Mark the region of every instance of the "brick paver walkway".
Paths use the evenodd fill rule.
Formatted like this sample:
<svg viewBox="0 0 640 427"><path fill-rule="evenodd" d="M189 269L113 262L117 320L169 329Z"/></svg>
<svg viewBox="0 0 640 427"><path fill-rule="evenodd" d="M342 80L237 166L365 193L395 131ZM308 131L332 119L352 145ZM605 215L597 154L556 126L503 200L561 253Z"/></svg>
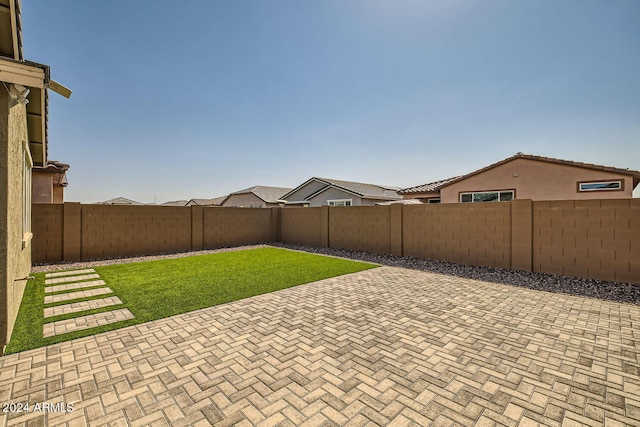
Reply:
<svg viewBox="0 0 640 427"><path fill-rule="evenodd" d="M77 317L70 319L43 324L43 335L45 338L50 336L64 334L64 333L87 329L94 327L135 318L133 315L127 308Z"/></svg>
<svg viewBox="0 0 640 427"><path fill-rule="evenodd" d="M540 425L557 426L640 425L640 387L638 351L640 347L640 307L542 292L390 267L386 267L326 280L165 319L0 358L0 402L58 403L73 404L73 412L0 413L0 426L27 425L240 425L281 426L358 425Z"/></svg>
<svg viewBox="0 0 640 427"><path fill-rule="evenodd" d="M105 312L90 314L86 311L123 304L117 296L81 301L74 300L90 297L92 298L113 293L111 289L107 287L96 289L85 289L93 287L105 285L104 280L94 280L78 282L79 278L90 279L99 278L99 274L84 274L94 272L93 268L56 273L47 273L45 282L56 283L52 286L45 287L45 293L64 292L45 296L44 303L48 304L69 301L67 304L44 308L44 318L47 319L54 316L72 314L77 314L72 318L51 322L43 324L43 337L49 337L127 320L135 318L133 314L127 308L121 308Z"/></svg>
<svg viewBox="0 0 640 427"><path fill-rule="evenodd" d="M44 318L85 311L122 304L122 302L118 297L114 296L110 297L92 300L73 303L58 306L50 307L44 309Z"/></svg>

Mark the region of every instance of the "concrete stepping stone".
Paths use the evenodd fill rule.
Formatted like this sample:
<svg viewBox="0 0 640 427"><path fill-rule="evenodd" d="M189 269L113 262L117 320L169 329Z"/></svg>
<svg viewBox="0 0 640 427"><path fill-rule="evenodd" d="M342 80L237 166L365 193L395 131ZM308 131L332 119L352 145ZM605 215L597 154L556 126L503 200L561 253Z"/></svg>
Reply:
<svg viewBox="0 0 640 427"><path fill-rule="evenodd" d="M45 289L45 293L50 293L54 292L71 290L78 289L86 288L94 286L106 285L103 280L97 280L95 281L81 282L79 283L65 284L47 287Z"/></svg>
<svg viewBox="0 0 640 427"><path fill-rule="evenodd" d="M51 273L47 273L45 274L45 278L53 278L65 276L71 276L75 275L91 273L95 273L95 270L91 268L91 269L72 270L68 271L59 272Z"/></svg>
<svg viewBox="0 0 640 427"><path fill-rule="evenodd" d="M47 285L51 284L66 283L82 281L92 279L98 279L100 278L99 274L86 274L86 275L67 277L54 278L45 280L45 284Z"/></svg>
<svg viewBox="0 0 640 427"><path fill-rule="evenodd" d="M89 290L74 292L64 294L50 295L45 297L44 303L46 304L59 302L64 301L68 301L82 298L108 294L113 292L110 288L106 287L105 288L101 288Z"/></svg>
<svg viewBox="0 0 640 427"><path fill-rule="evenodd" d="M122 304L122 301L116 296L74 303L58 306L46 308L44 310L44 317L47 318L60 315L85 311L91 310L99 308Z"/></svg>
<svg viewBox="0 0 640 427"><path fill-rule="evenodd" d="M66 320L44 324L43 327L43 334L44 338L52 336L91 328L134 318L134 316L127 308L107 312L84 316Z"/></svg>

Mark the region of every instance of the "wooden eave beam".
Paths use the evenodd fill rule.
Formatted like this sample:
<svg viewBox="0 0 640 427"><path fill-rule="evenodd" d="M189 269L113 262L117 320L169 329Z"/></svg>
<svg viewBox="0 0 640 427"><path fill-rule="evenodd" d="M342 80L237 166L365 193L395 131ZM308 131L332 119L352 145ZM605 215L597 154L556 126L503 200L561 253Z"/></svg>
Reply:
<svg viewBox="0 0 640 427"><path fill-rule="evenodd" d="M44 88L47 83L45 80L46 76L45 72L42 68L0 58L0 81L10 83L12 83L34 88Z"/></svg>

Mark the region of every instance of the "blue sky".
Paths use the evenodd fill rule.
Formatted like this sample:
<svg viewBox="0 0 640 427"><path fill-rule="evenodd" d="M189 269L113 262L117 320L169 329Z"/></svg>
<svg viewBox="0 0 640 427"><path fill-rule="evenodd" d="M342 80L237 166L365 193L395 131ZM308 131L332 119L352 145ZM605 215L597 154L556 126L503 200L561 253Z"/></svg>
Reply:
<svg viewBox="0 0 640 427"><path fill-rule="evenodd" d="M408 187L469 172L520 152L640 170L640 0L450 0L240 0L135 0L88 1L84 0L22 0L25 57L51 66L53 78L75 91L70 99L50 94L49 158L71 164L67 201L95 202L121 196L147 203L181 199L214 197L255 185L294 187L314 176Z"/></svg>

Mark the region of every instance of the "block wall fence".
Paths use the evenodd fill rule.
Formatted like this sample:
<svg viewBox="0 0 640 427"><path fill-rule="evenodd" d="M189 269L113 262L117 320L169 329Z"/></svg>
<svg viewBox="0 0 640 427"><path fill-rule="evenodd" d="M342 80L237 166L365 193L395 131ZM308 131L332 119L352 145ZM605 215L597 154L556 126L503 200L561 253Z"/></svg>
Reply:
<svg viewBox="0 0 640 427"><path fill-rule="evenodd" d="M304 208L234 208L84 205L72 202L61 205L34 204L33 209L33 263L50 263L155 254L272 242L280 242L339 248L468 264L640 284L640 199L618 200L544 201L516 200L504 203L368 206Z"/></svg>

